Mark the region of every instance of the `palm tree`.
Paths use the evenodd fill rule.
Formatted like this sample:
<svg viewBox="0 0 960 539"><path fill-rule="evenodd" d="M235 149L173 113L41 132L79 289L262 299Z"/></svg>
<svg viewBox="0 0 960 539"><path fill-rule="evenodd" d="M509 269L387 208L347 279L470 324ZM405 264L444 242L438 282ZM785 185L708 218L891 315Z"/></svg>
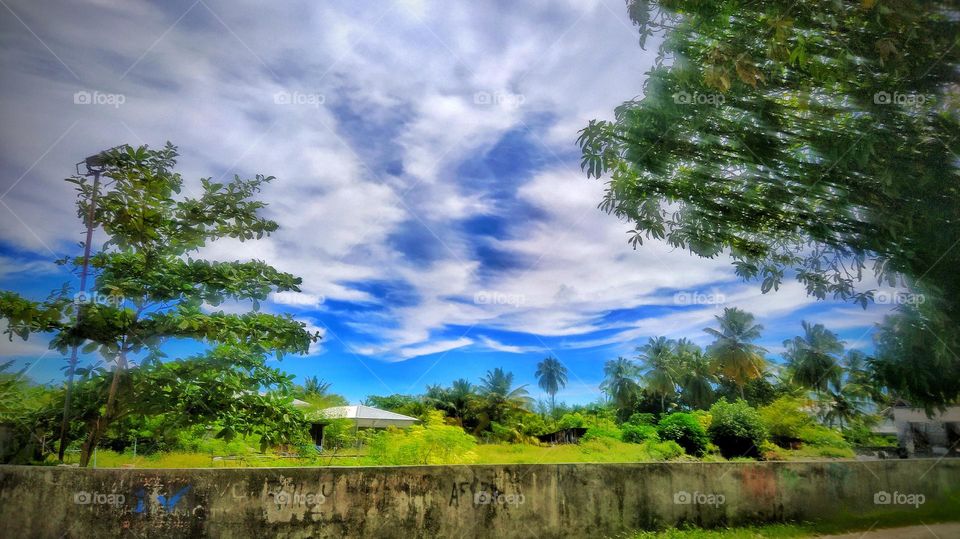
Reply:
<svg viewBox="0 0 960 539"><path fill-rule="evenodd" d="M538 383L539 387L550 395L551 399L551 414L555 409L555 394L567 384L567 369L555 358L551 357L547 357L537 365L537 370L535 375L538 379Z"/></svg>
<svg viewBox="0 0 960 539"><path fill-rule="evenodd" d="M707 354L712 361L716 371L736 384L742 399L744 396L744 385L750 380L762 377L765 370L765 361L763 356L766 350L752 342L759 338L763 329L763 325L755 324L753 315L738 308L725 308L722 316L715 316L721 329L707 328L703 330L715 338L714 342L707 348Z"/></svg>
<svg viewBox="0 0 960 539"><path fill-rule="evenodd" d="M676 352L679 374L680 395L686 403L696 409L707 409L714 401L714 384L718 382L713 364L705 355L699 346L684 338L679 340L676 347Z"/></svg>
<svg viewBox="0 0 960 539"><path fill-rule="evenodd" d="M665 412L665 402L667 397L673 398L675 396L678 376L676 361L676 342L662 336L654 338L650 338L647 344L637 348L638 358L642 366L641 376L650 392L660 397L661 412Z"/></svg>
<svg viewBox="0 0 960 539"><path fill-rule="evenodd" d="M476 390L470 382L464 379L458 379L453 382L449 388L444 388L438 385L428 386L424 399L427 403L444 412L461 426L476 397Z"/></svg>
<svg viewBox="0 0 960 539"><path fill-rule="evenodd" d="M799 385L815 391L818 397L827 390L830 382L834 380L839 381L842 375L842 369L839 362L839 358L844 349L843 342L838 339L837 335L828 330L821 324L813 325L803 320L802 325L804 332L804 336L798 336L783 342L787 350L784 355L790 375Z"/></svg>
<svg viewBox="0 0 960 539"><path fill-rule="evenodd" d="M867 395L863 388L851 382L844 382L839 378L832 378L826 388L825 398L821 400L821 407L823 411L823 419L828 425L833 426L835 422L842 429L864 414L863 408L866 404Z"/></svg>
<svg viewBox="0 0 960 539"><path fill-rule="evenodd" d="M639 394L640 388L636 381L639 375L639 369L632 361L619 356L616 360L607 361L604 366L605 379L599 387L608 394L620 413L631 409Z"/></svg>
<svg viewBox="0 0 960 539"><path fill-rule="evenodd" d="M481 383L480 396L483 402L482 407L487 422L501 422L509 412L528 410L533 400L527 395L526 384L513 389L514 375L499 368L487 372Z"/></svg>
<svg viewBox="0 0 960 539"><path fill-rule="evenodd" d="M326 382L322 379L318 379L316 376L306 377L303 388L304 394L311 394L319 396L324 396L331 386L332 383Z"/></svg>

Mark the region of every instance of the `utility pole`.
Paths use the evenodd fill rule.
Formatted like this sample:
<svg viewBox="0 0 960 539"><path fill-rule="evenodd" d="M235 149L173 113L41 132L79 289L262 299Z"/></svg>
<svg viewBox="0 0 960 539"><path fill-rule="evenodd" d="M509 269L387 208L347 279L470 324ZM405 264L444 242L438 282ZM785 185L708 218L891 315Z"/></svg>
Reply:
<svg viewBox="0 0 960 539"><path fill-rule="evenodd" d="M101 174L105 167L106 151L93 156L88 157L82 162L77 164L77 174L81 174L79 168L82 163L86 168L86 176L93 176L93 186L86 218L86 233L81 271L79 292L75 299L77 323L79 323L81 310L79 303L86 300L86 288L89 271L89 263L94 227L95 214ZM65 454L67 433L69 425L69 417L74 375L78 360L78 351L79 345L75 344L72 348L67 373L67 383L58 449L58 459L62 464Z"/></svg>

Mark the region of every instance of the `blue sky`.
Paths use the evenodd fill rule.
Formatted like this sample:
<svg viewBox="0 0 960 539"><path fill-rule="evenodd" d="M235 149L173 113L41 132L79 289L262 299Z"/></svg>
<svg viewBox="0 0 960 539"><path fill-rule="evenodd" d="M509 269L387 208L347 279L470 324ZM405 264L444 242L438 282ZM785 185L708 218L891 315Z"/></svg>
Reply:
<svg viewBox="0 0 960 539"><path fill-rule="evenodd" d="M74 209L72 188L63 181L82 157L119 144L178 144L188 195L202 177L226 178L264 173L278 178L263 194L281 231L255 243L216 242L201 253L216 260L263 259L303 278L303 292L274 295L264 309L292 313L325 336L307 357L288 357L279 365L299 378L316 374L355 403L369 394L410 393L460 377L477 380L488 370L502 365L541 398L533 376L537 361L551 354L568 366L570 383L557 397L573 403L596 400L604 361L632 352L650 336L688 337L707 345L704 330L724 305L751 310L766 328L762 342L774 360L805 319L823 323L840 334L851 348L870 348L873 324L890 308L814 301L792 280L775 293L761 295L757 284L738 281L727 257L701 259L652 240L634 252L627 243L629 226L597 210L604 185L581 174L574 139L590 119L609 119L616 104L640 94L654 53L640 49L621 0L494 2L291 2L270 10L248 1L95 2L7 2L0 12L2 144L0 148L0 286L39 299L73 277L51 264L53 259L78 253L83 229ZM0 360L15 359L39 382L56 380L65 361L37 337L25 342L0 342ZM190 343L170 343L172 353L194 352Z"/></svg>

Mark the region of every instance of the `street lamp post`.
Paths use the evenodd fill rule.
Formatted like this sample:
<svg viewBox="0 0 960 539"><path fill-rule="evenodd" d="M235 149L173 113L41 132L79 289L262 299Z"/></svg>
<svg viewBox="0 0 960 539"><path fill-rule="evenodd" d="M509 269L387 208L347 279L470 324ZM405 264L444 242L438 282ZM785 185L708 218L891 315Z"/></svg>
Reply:
<svg viewBox="0 0 960 539"><path fill-rule="evenodd" d="M80 175L80 165L84 165L86 172L84 176L93 178L93 185L90 197L86 219L86 233L78 299L84 298L89 270L89 262L94 226L95 213L101 173L105 170L106 162L106 151L89 157L76 165L78 175ZM67 372L67 382L58 451L58 460L62 463L64 459L74 376L78 358L78 344L73 344ZM77 322L79 322L81 310L77 305Z"/></svg>

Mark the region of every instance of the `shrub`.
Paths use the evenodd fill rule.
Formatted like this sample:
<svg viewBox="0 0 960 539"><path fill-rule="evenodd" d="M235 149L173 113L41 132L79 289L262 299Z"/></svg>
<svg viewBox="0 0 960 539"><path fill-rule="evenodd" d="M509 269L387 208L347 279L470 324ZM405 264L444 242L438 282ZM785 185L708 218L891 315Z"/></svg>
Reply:
<svg viewBox="0 0 960 539"><path fill-rule="evenodd" d="M759 413L764 425L773 441L782 447L794 447L801 439L801 430L813 424L813 418L802 410L809 404L801 399L789 397L781 397L772 403L759 409Z"/></svg>
<svg viewBox="0 0 960 539"><path fill-rule="evenodd" d="M639 425L631 423L626 423L621 426L622 437L622 441L630 443L641 443L647 441L660 441L656 427L649 425Z"/></svg>
<svg viewBox="0 0 960 539"><path fill-rule="evenodd" d="M745 401L741 400L731 404L722 398L710 408L712 418L709 433L711 439L719 448L721 453L725 458L742 457L760 458L760 448L766 440L767 434L759 413Z"/></svg>
<svg viewBox="0 0 960 539"><path fill-rule="evenodd" d="M622 436L621 430L613 419L604 417L596 417L588 416L583 418L583 422L581 426L589 428L582 439L587 440L602 438L611 438L615 440L621 440Z"/></svg>
<svg viewBox="0 0 960 539"><path fill-rule="evenodd" d="M579 413L566 413L557 421L557 428L560 429L584 427L585 418Z"/></svg>
<svg viewBox="0 0 960 539"><path fill-rule="evenodd" d="M708 436L695 416L688 413L673 413L663 418L656 429L661 440L667 441L671 440L677 442L688 454L698 456L703 455L709 442Z"/></svg>
<svg viewBox="0 0 960 539"><path fill-rule="evenodd" d="M472 450L476 447L476 440L461 428L443 424L443 413L436 411L428 412L425 426L415 425L402 430L392 428L372 434L368 440L369 451L368 455L373 464L384 465L434 464L451 464L471 462L475 456Z"/></svg>
<svg viewBox="0 0 960 539"><path fill-rule="evenodd" d="M656 426L655 416L651 413L633 413L630 417L627 423L639 426L643 425L652 426Z"/></svg>
<svg viewBox="0 0 960 539"><path fill-rule="evenodd" d="M679 444L674 441L666 441L662 442L648 442L645 447L654 460L670 460L678 458L684 455L684 450Z"/></svg>

